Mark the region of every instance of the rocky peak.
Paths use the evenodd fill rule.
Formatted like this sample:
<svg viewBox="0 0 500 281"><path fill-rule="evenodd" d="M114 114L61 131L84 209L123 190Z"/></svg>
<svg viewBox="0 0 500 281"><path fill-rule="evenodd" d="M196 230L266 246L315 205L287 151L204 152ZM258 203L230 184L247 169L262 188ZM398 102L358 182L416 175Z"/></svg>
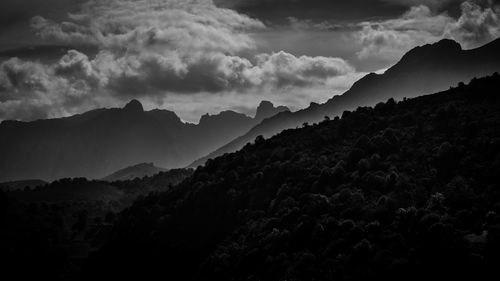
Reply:
<svg viewBox="0 0 500 281"><path fill-rule="evenodd" d="M144 110L142 104L137 100L135 99L131 101L124 107L124 111L125 110L129 112L143 112Z"/></svg>
<svg viewBox="0 0 500 281"><path fill-rule="evenodd" d="M256 112L255 119L258 120L263 120L267 118L271 117L281 112L290 110L287 107L283 106L276 107L269 101L262 101L258 107Z"/></svg>

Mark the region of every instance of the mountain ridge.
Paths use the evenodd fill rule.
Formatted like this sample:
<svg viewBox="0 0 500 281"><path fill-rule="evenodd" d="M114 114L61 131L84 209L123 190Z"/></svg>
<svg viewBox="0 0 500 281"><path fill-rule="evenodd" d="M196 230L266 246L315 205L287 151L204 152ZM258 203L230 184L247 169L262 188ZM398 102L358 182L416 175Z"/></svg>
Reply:
<svg viewBox="0 0 500 281"><path fill-rule="evenodd" d="M11 181L35 178L50 181L61 178L74 177L102 178L122 168L142 163L153 162L164 168L176 168L184 166L246 132L250 128L257 124L260 120L232 111L228 111L202 118L199 124L184 123L175 112L157 109L146 111L138 100L132 100L122 108L97 109L67 117L36 120L32 122L5 120L0 123L0 181ZM274 114L283 109L273 106Z"/></svg>
<svg viewBox="0 0 500 281"><path fill-rule="evenodd" d="M370 73L354 83L350 89L343 94L335 96L322 104L312 104L308 108L291 113L282 113L264 121L251 129L245 134L235 139L204 157L190 164L189 167L196 167L203 164L209 159L238 150L258 136L270 137L286 129L298 127L305 123L313 123L320 122L326 116L332 118L340 115L345 111L353 110L360 106L372 106L379 102L383 102L390 98L394 98L398 100L419 96L424 94L442 91L461 82L467 82L476 77L486 76L500 71L500 38L477 48L469 50L463 50L459 43L449 39L444 39L432 44L428 44L414 48L405 54L397 63L382 74Z"/></svg>
<svg viewBox="0 0 500 281"><path fill-rule="evenodd" d="M157 167L152 163L142 163L136 165L124 168L117 171L103 178L102 180L109 182L129 180L132 180L136 178L142 178L147 176L149 177L159 173L167 171L167 169Z"/></svg>

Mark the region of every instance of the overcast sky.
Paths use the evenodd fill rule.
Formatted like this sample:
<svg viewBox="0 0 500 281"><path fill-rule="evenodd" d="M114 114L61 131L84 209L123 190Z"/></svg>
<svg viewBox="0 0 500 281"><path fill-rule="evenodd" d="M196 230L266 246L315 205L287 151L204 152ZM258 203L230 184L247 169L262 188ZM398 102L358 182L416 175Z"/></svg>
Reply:
<svg viewBox="0 0 500 281"><path fill-rule="evenodd" d="M66 116L99 107L120 107L133 98L139 99L148 108L161 108L175 111L184 121L197 122L202 114L231 109L250 114L261 100L268 100L297 109L304 108L311 102L323 102L334 95L342 93L367 72L382 71L397 62L401 55L416 46L448 38L458 41L465 48L475 48L500 36L500 1L486 0L353 0L345 1L319 0L1 0L0 5L0 119L30 120Z"/></svg>

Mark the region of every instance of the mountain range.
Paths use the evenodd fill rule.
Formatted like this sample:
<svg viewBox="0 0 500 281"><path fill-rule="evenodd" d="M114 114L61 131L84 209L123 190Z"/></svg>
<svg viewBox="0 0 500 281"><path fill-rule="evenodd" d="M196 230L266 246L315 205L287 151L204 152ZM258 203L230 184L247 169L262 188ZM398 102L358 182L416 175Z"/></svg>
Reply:
<svg viewBox="0 0 500 281"><path fill-rule="evenodd" d="M445 39L436 43L417 47L405 54L401 60L382 74L371 73L356 82L348 91L341 95L335 96L323 104L312 103L308 108L295 112L284 112L266 120L253 128L243 136L239 137L208 155L194 162L190 166L195 167L203 164L209 159L239 150L246 144L253 141L257 136L261 135L268 138L286 129L298 127L305 123L315 123L323 120L325 116L332 117L339 116L345 111L351 111L360 106L372 106L377 103L385 101L390 98L400 100L445 90L462 82L467 82L476 77L483 77L500 71L500 38L479 48L468 50L463 50L460 44L452 40Z"/></svg>
<svg viewBox="0 0 500 281"><path fill-rule="evenodd" d="M98 109L70 117L29 122L13 121L3 121L0 125L0 182L28 179L39 179L47 181L70 177L86 177L92 179L102 178L124 167L151 162L168 169L185 166L244 133L263 120L289 108L283 107L276 107L270 102L262 102L258 108L254 118L232 111L225 111L215 115L204 115L198 124L185 123L173 112L165 110L145 111L139 101L133 100L123 108Z"/></svg>
<svg viewBox="0 0 500 281"><path fill-rule="evenodd" d="M255 140L257 136L270 137L286 129L299 127L306 123L314 123L340 115L345 111L353 110L360 106L371 106L391 98L401 100L447 89L460 83L500 71L500 38L477 49L464 50L457 42L445 39L436 43L415 48L403 56L399 62L382 74L371 73L359 80L344 94L333 97L324 104L313 103L307 108L293 113L285 107L275 107L271 102L261 102L254 118L232 111L225 111L215 115L203 115L198 124L184 123L173 111L161 110L145 111L139 101L133 100L123 108L98 109L70 117L29 122L3 121L0 125L0 182L30 179L38 179L48 181L68 177L85 177L93 179L100 179L120 169L142 163L151 163L167 169L189 166L194 167L204 164L206 160L241 149L244 145Z"/></svg>

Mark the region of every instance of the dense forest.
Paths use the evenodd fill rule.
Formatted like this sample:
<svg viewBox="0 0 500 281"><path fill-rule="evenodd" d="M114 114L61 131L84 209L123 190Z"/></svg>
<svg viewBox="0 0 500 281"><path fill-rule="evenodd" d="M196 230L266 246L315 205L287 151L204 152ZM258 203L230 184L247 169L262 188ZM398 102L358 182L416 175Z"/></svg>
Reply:
<svg viewBox="0 0 500 281"><path fill-rule="evenodd" d="M342 117L284 132L268 140L260 137L237 153L228 154L210 161L182 183L164 193L154 193L135 202L133 206L121 213L115 224L111 238L101 250L91 256L85 267L85 276L90 279L102 277L143 277L163 276L175 280L372 280L477 279L497 270L500 254L500 100L498 93L500 74L487 78L475 79L468 85L461 84L442 93L396 102L391 99L372 108L362 107L353 112L343 112Z"/></svg>
<svg viewBox="0 0 500 281"><path fill-rule="evenodd" d="M125 181L108 182L100 181L90 181L84 178L64 179L32 188L19 189L9 192L0 192L0 260L2 270L6 276L16 276L18 280L26 280L34 278L41 280L76 280L84 263L90 252L97 250L107 241L118 213L138 199L153 191L164 191L180 182L192 174L192 170L179 169L160 173L154 176Z"/></svg>
<svg viewBox="0 0 500 281"><path fill-rule="evenodd" d="M131 278L154 281L159 276L171 280L482 280L496 271L500 260L500 142L500 75L496 74L490 77L472 80L469 85L461 84L445 92L397 102L391 99L374 107L362 107L316 124L305 124L300 128L285 131L270 139L259 137L240 151L211 160L174 184L156 181L155 177L109 184L124 193L150 186L150 194L138 197L130 207L93 221L109 226L100 238L95 237L89 259L72 261L73 270L68 270L67 259L58 248L58 234L51 229L53 225L63 224L56 214L69 214L53 206L17 203L10 193L1 193L0 224L12 240L24 243L2 243L2 258L10 258L9 270L56 279L70 278L88 280ZM80 236L82 227L77 214L67 231ZM35 259L40 261L31 272L21 271ZM80 279L74 276L81 269Z"/></svg>

